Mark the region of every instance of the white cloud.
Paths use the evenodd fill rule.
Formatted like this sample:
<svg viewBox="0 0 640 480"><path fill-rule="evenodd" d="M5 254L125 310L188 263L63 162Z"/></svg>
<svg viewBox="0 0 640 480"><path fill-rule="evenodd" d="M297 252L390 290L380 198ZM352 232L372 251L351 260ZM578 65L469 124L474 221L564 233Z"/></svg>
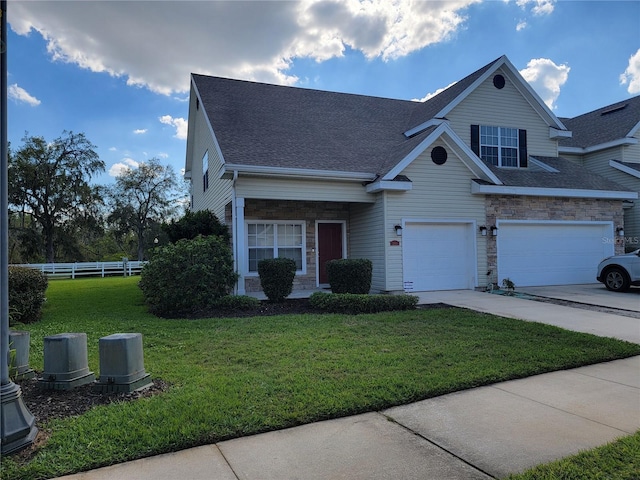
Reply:
<svg viewBox="0 0 640 480"><path fill-rule="evenodd" d="M158 158L165 159L169 158L169 154L165 153L166 152L162 152L157 155Z"/></svg>
<svg viewBox="0 0 640 480"><path fill-rule="evenodd" d="M14 84L9 86L7 92L8 98L14 100L18 102L22 102L26 103L31 106L37 106L41 104L41 101L35 97L31 95L25 90L17 85L18 84Z"/></svg>
<svg viewBox="0 0 640 480"><path fill-rule="evenodd" d="M146 132L149 130L145 129L137 129L133 130L133 133L137 135L148 133Z"/></svg>
<svg viewBox="0 0 640 480"><path fill-rule="evenodd" d="M176 128L176 132L174 137L179 139L186 140L187 136L188 122L183 118L174 118L169 115L163 115L165 116L159 117L159 121L164 124L172 126Z"/></svg>
<svg viewBox="0 0 640 480"><path fill-rule="evenodd" d="M110 147L109 150L110 151L114 152L118 150L117 149L116 147Z"/></svg>
<svg viewBox="0 0 640 480"><path fill-rule="evenodd" d="M531 3L533 6L531 10L533 14L538 16L551 14L554 11L556 0L516 0L516 4L525 10Z"/></svg>
<svg viewBox="0 0 640 480"><path fill-rule="evenodd" d="M628 85L627 91L631 94L635 94L640 93L640 48L638 51L629 58L629 63L625 71L620 76L620 81L621 85Z"/></svg>
<svg viewBox="0 0 640 480"><path fill-rule="evenodd" d="M481 0L450 0L443 2L404 0L303 0L296 2L278 1L136 2L13 2L8 17L12 30L23 36L34 30L44 36L50 56L55 60L76 64L83 68L125 78L129 85L144 86L155 92L168 95L188 92L190 72L293 85L298 78L286 72L295 58L309 58L320 61L342 56L347 47L360 51L368 58L394 59L450 38L464 25L466 7ZM189 32L188 36L167 32Z"/></svg>
<svg viewBox="0 0 640 480"><path fill-rule="evenodd" d="M452 82L452 83L448 85L445 87L438 89L434 92L426 94L425 96L420 99L412 99L412 101L420 102L424 102L437 95L457 83L458 82Z"/></svg>
<svg viewBox="0 0 640 480"><path fill-rule="evenodd" d="M552 60L543 58L529 60L526 68L519 72L524 78L533 88L551 110L556 108L555 103L560 93L561 88L566 82L571 68L564 64L556 65Z"/></svg>
<svg viewBox="0 0 640 480"><path fill-rule="evenodd" d="M520 31L526 28L527 26L527 21L525 20L520 20L516 26L516 31Z"/></svg>
<svg viewBox="0 0 640 480"><path fill-rule="evenodd" d="M125 158L120 162L116 163L109 168L108 174L113 177L117 177L121 175L125 172L132 169L138 168L139 163L134 160L130 158Z"/></svg>

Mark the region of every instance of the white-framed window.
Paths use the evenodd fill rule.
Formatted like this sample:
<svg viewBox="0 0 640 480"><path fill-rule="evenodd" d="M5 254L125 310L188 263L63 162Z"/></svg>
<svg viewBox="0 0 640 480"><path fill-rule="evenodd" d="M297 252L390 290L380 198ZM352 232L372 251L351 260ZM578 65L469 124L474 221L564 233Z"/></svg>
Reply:
<svg viewBox="0 0 640 480"><path fill-rule="evenodd" d="M296 262L297 274L306 274L306 249L305 242L306 234L304 221L247 221L246 225L247 245L248 252L247 257L247 268L248 274L257 274L259 261L264 259L277 258L291 258Z"/></svg>
<svg viewBox="0 0 640 480"><path fill-rule="evenodd" d="M208 150L206 150L202 160L203 178L203 192L207 191L209 187L209 167Z"/></svg>
<svg viewBox="0 0 640 480"><path fill-rule="evenodd" d="M519 150L519 130L515 128L491 126L480 126L480 158L487 162L500 167L519 167L519 162L518 154Z"/></svg>

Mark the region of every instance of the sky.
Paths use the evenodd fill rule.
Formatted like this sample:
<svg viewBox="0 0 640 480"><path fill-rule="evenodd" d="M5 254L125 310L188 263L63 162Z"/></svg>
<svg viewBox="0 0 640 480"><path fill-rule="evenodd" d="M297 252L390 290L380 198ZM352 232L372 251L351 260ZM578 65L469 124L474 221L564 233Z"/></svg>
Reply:
<svg viewBox="0 0 640 480"><path fill-rule="evenodd" d="M640 1L504 0L431 0L169 1L54 1L8 0L8 134L12 149L19 148L25 135L41 136L50 142L67 131L86 134L106 166L106 171L92 180L99 184L111 184L117 175L155 157L180 175L185 163L190 73L195 73L324 90L418 101L426 99L504 54L558 117L573 117L640 94Z"/></svg>

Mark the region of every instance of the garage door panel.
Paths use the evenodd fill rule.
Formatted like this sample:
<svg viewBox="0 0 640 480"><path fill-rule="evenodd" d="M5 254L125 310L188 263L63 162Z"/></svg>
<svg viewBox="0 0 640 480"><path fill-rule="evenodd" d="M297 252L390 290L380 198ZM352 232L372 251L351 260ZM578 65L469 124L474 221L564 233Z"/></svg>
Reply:
<svg viewBox="0 0 640 480"><path fill-rule="evenodd" d="M594 222L573 224L538 223L515 223L501 224L498 231L498 268L499 282L508 277L517 286L554 285L590 283L595 282L595 273L599 260L613 254L613 245L605 240L612 236L613 228L611 224Z"/></svg>
<svg viewBox="0 0 640 480"><path fill-rule="evenodd" d="M424 224L407 224L404 229L403 236L403 274L406 290L412 291L462 289L473 288L474 279L475 259L474 245L470 237L471 225L454 223L450 224L428 223Z"/></svg>

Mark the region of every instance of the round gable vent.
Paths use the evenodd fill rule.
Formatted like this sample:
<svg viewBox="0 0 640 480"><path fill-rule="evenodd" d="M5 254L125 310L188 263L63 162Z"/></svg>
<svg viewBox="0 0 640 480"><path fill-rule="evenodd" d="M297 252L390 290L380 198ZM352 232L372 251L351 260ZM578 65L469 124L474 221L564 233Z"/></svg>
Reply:
<svg viewBox="0 0 640 480"><path fill-rule="evenodd" d="M445 148L441 146L437 146L432 149L431 154L432 161L437 165L442 165L446 162L447 158L447 152Z"/></svg>
<svg viewBox="0 0 640 480"><path fill-rule="evenodd" d="M505 79L502 75L498 74L493 77L493 85L498 89L502 89L505 85Z"/></svg>

